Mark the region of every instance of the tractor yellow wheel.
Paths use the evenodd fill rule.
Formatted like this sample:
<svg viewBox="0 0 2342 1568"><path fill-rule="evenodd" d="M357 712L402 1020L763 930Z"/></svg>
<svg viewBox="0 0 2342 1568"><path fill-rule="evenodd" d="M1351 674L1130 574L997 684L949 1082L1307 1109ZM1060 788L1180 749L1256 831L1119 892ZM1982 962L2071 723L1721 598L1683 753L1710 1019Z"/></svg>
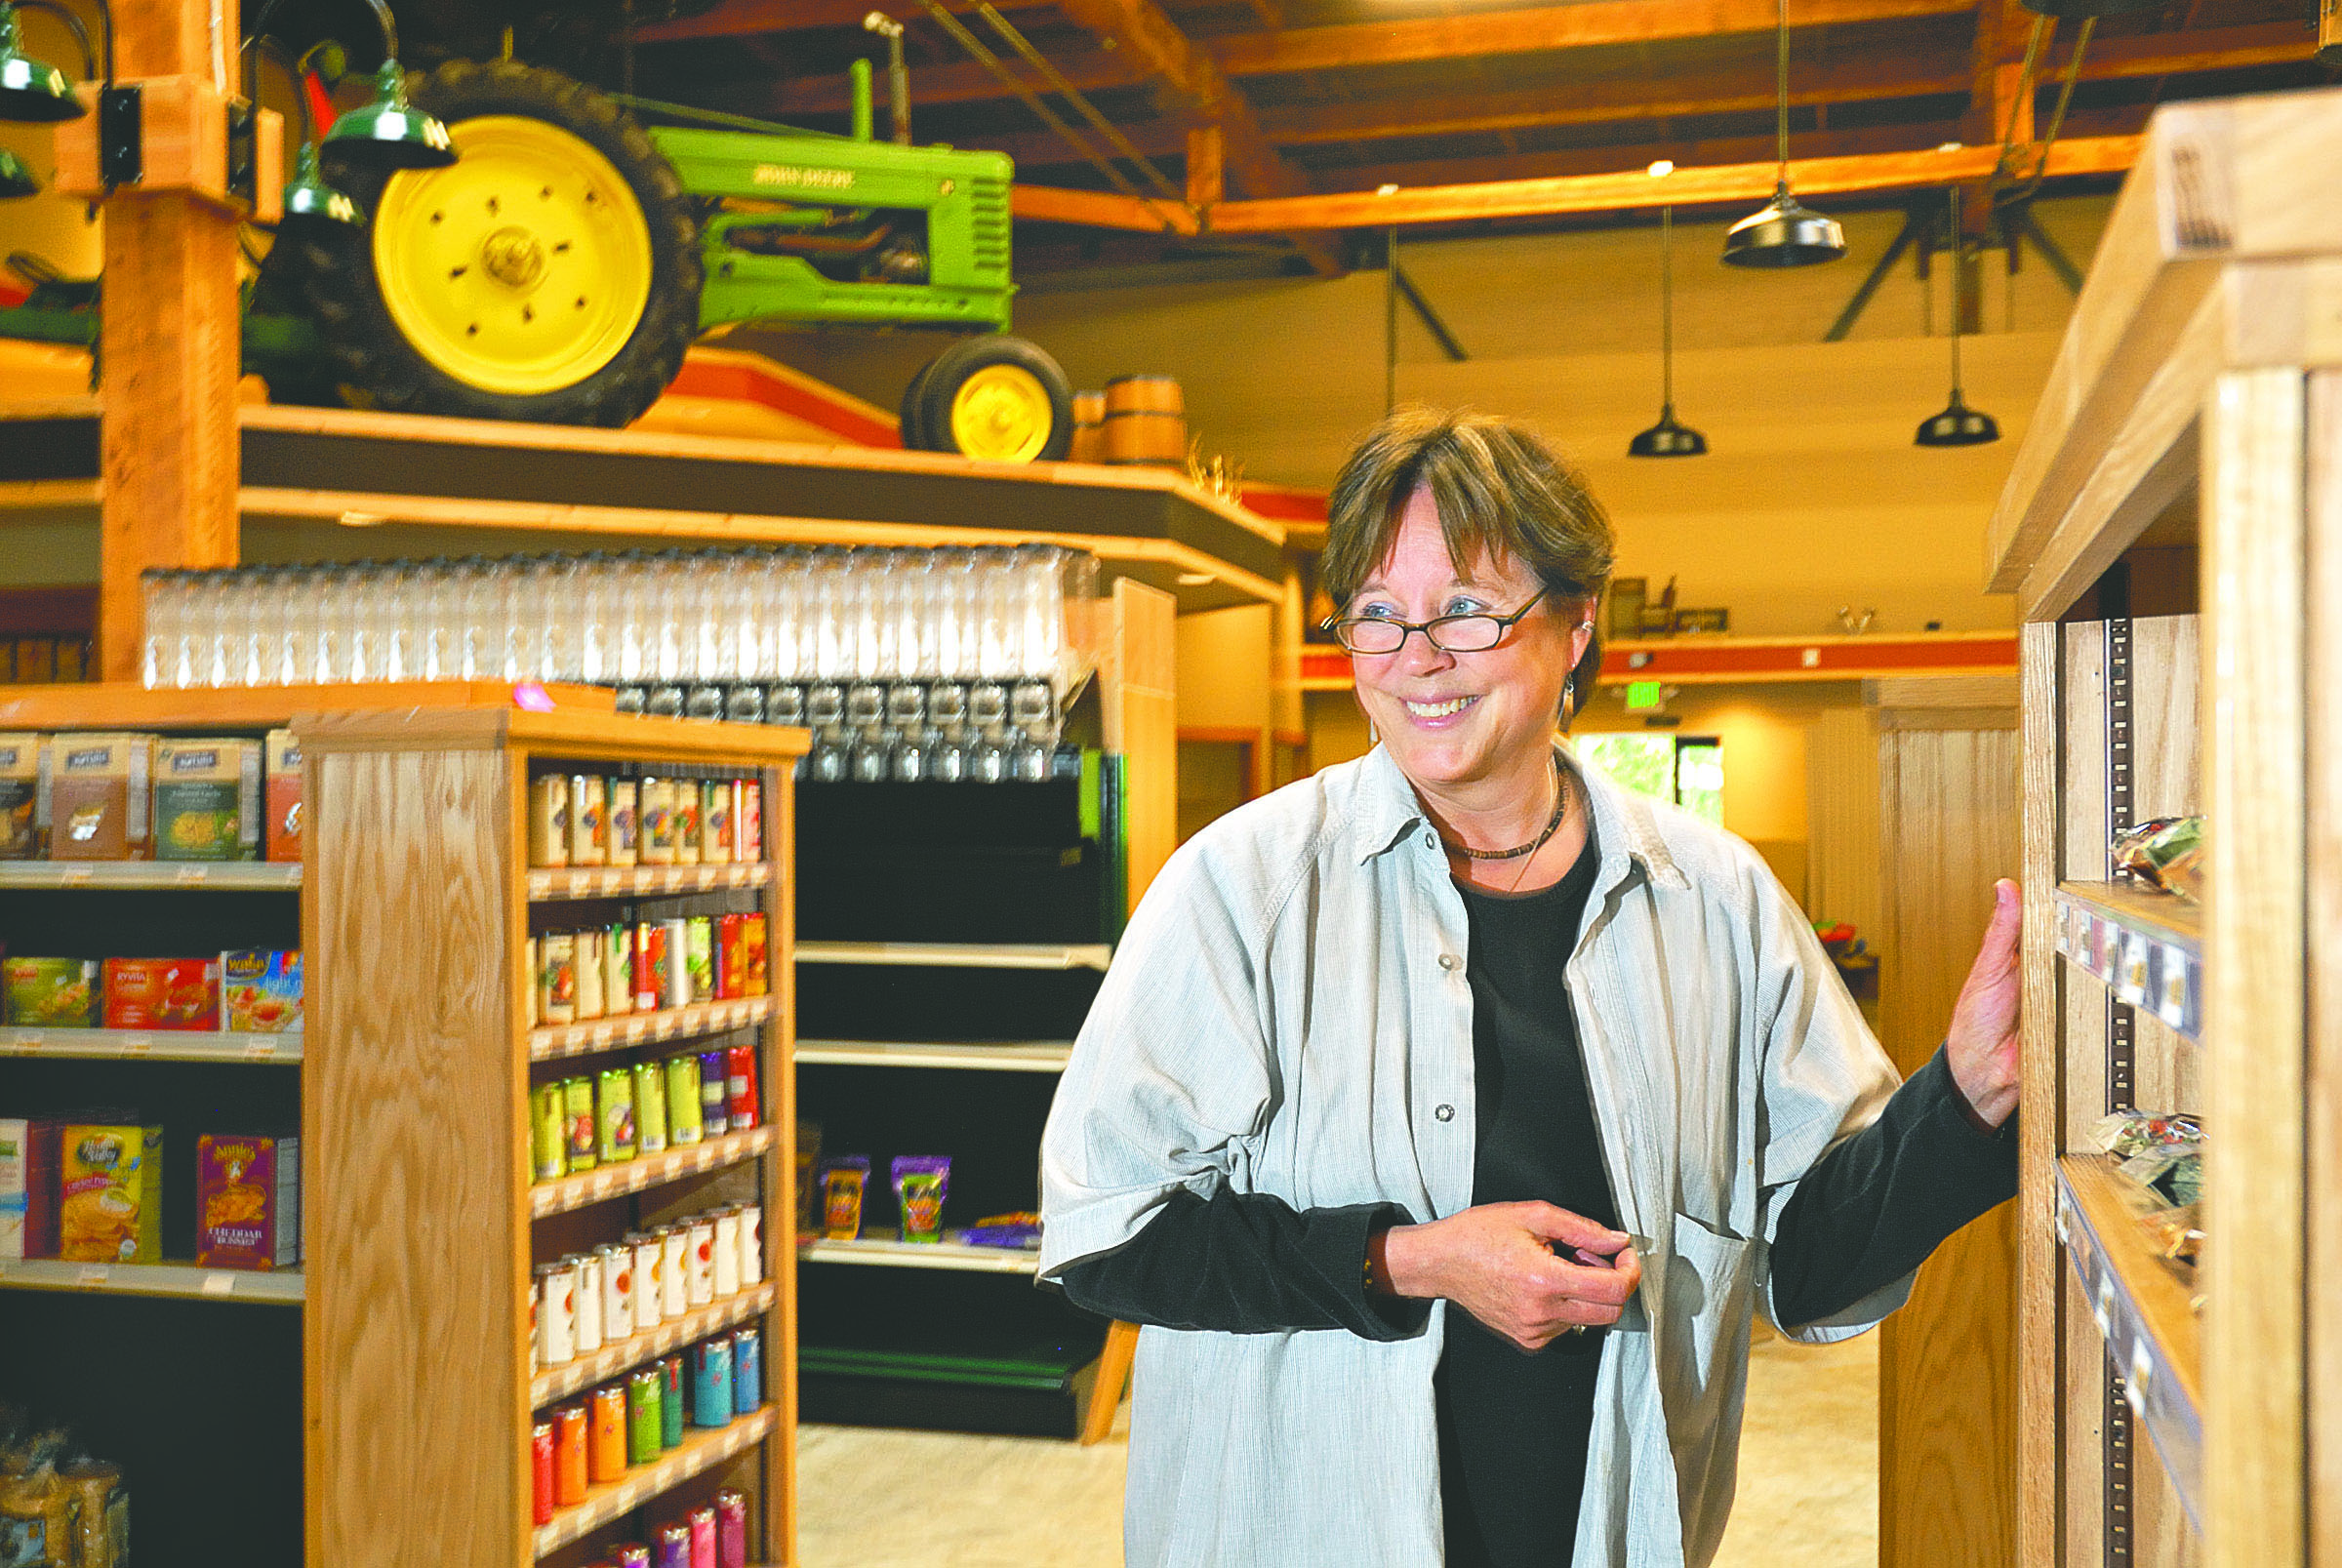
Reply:
<svg viewBox="0 0 2342 1568"><path fill-rule="evenodd" d="M403 338L421 357L457 382L496 395L524 396L559 391L596 375L625 349L650 304L654 266L650 230L634 191L613 163L586 140L545 119L494 113L459 121L450 128L459 161L443 169L404 172L389 180L374 217L372 250L384 305Z"/></svg>
<svg viewBox="0 0 2342 1568"><path fill-rule="evenodd" d="M964 456L984 460L1017 462L1032 462L1048 443L1054 427L1050 391L1032 372L1017 364L993 364L979 370L965 379L953 393L949 414L953 446Z"/></svg>

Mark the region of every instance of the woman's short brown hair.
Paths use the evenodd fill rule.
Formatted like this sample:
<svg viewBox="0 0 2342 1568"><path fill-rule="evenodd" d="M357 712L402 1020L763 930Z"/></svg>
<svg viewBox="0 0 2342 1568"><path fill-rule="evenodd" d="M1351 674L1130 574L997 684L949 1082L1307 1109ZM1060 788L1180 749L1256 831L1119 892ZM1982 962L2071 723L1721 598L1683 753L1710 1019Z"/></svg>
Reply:
<svg viewBox="0 0 2342 1568"><path fill-rule="evenodd" d="M1418 489L1431 492L1450 557L1461 576L1483 549L1497 562L1517 558L1532 570L1550 593L1563 599L1598 598L1612 572L1615 543L1608 517L1576 469L1536 431L1510 420L1465 412L1409 409L1393 412L1368 432L1345 463L1329 496L1327 544L1322 561L1322 583L1340 611L1388 556L1407 503Z"/></svg>

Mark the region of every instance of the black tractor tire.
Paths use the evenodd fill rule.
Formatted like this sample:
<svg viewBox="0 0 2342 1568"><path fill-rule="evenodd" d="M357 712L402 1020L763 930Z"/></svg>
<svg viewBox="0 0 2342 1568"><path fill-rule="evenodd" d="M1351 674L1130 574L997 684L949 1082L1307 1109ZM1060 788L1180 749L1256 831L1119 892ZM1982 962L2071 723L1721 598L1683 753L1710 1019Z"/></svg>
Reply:
<svg viewBox="0 0 2342 1568"><path fill-rule="evenodd" d="M629 337L611 358L571 384L537 394L485 389L446 373L411 344L386 306L375 265L372 227L303 246L302 268L311 309L332 348L346 394L368 406L404 412L615 427L626 425L657 400L679 372L685 351L700 332L699 309L704 271L697 220L674 170L629 114L596 90L553 71L510 61L454 60L409 81L412 101L455 129L466 120L489 115L540 118L574 136L609 160L638 202L648 230L652 268L648 298ZM371 217L392 179L403 177L343 163L328 173Z"/></svg>
<svg viewBox="0 0 2342 1568"><path fill-rule="evenodd" d="M923 391L936 361L931 360L920 368L906 388L900 406L900 437L904 449L917 451L937 450L925 422L921 400Z"/></svg>
<svg viewBox="0 0 2342 1568"><path fill-rule="evenodd" d="M1067 376L1051 355L1030 341L1009 334L961 340L932 360L914 383L920 433L932 451L960 452L953 434L952 407L961 387L978 373L994 366L1012 366L1030 373L1046 392L1050 408L1050 426L1046 439L1029 461L1062 461L1070 449L1074 424L1071 390Z"/></svg>

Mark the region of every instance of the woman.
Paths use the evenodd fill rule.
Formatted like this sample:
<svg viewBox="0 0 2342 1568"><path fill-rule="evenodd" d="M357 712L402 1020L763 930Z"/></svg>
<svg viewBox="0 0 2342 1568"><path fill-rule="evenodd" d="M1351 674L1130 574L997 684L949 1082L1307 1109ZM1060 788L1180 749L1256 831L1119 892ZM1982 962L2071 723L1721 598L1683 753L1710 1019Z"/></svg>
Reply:
<svg viewBox="0 0 2342 1568"><path fill-rule="evenodd" d="M1808 1343L1847 1338L1901 1305L1911 1272L1949 1232L2014 1192L2016 890L2006 882L1943 1052L1902 1088L1797 909L1749 846L1716 828L1611 786L1555 742L1594 667L1592 616L1612 565L1610 527L1575 474L1530 432L1486 418L1401 413L1368 435L1333 490L1324 571L1377 748L1223 818L1173 857L1138 910L1067 1069L1044 1141L1042 1274L1086 1307L1141 1323L1124 1535L1131 1564L1706 1564L1729 1511L1752 1312Z"/></svg>

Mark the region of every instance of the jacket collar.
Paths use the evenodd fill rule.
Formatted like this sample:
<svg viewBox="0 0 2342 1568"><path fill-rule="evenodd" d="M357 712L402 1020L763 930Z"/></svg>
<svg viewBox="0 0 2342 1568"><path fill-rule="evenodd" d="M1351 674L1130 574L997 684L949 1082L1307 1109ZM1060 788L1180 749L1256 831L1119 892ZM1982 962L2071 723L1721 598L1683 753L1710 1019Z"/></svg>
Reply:
<svg viewBox="0 0 2342 1568"><path fill-rule="evenodd" d="M1613 784L1606 776L1582 764L1566 741L1556 740L1556 748L1592 806L1595 838L1601 860L1597 885L1605 893L1624 880L1632 865L1638 865L1657 886L1685 890L1690 885L1668 852L1647 800ZM1378 744L1362 759L1353 842L1360 864L1396 847L1428 819L1416 792L1385 746Z"/></svg>

